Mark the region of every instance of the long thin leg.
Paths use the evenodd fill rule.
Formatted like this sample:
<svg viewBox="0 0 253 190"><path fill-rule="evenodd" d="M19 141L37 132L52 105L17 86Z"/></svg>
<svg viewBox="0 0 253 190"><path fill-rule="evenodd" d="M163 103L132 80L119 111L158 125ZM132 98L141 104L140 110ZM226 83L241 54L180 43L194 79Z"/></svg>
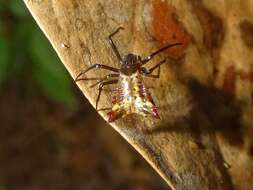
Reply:
<svg viewBox="0 0 253 190"><path fill-rule="evenodd" d="M97 109L97 111L101 111L112 110L112 107L105 107L107 108L103 108Z"/></svg>
<svg viewBox="0 0 253 190"><path fill-rule="evenodd" d="M169 48L180 45L183 45L183 43L173 43L175 44L170 44L164 47L163 47L160 49L152 53L148 56L143 59L142 61L142 65L146 64L148 62L158 54Z"/></svg>
<svg viewBox="0 0 253 190"><path fill-rule="evenodd" d="M100 96L104 86L106 85L115 84L119 81L117 80L110 80L112 81L108 81L100 83L99 87L99 91L96 102L96 111L97 109L98 103L100 99Z"/></svg>
<svg viewBox="0 0 253 190"><path fill-rule="evenodd" d="M112 48L112 49L116 56L119 61L121 62L122 60L121 56L117 48L112 39L112 37L116 34L121 30L125 28L121 27L118 27L116 31L109 35L108 40Z"/></svg>
<svg viewBox="0 0 253 190"><path fill-rule="evenodd" d="M109 70L115 72L119 72L119 69L104 65L100 64L93 64L93 65L89 67L83 71L77 76L75 80L76 82L80 80L79 77L80 79L80 75L81 76L90 70L95 69L102 69Z"/></svg>
<svg viewBox="0 0 253 190"><path fill-rule="evenodd" d="M106 77L100 78L100 80L90 86L91 88L105 81L106 80L107 80L114 77L119 77L119 74L107 74L109 75L104 76Z"/></svg>
<svg viewBox="0 0 253 190"><path fill-rule="evenodd" d="M103 78L99 77L92 77L88 78L79 78L75 80L76 82L79 81L90 81L93 80L91 81L96 80L100 80Z"/></svg>
<svg viewBox="0 0 253 190"><path fill-rule="evenodd" d="M155 78L159 78L160 76L160 67L159 65L157 74L148 74L144 76L146 77Z"/></svg>
<svg viewBox="0 0 253 190"><path fill-rule="evenodd" d="M109 74L103 77L96 77L84 78L80 78L77 80L75 81L88 81L93 80L91 81L95 80L99 80L98 81L90 86L91 88L104 81L105 80L109 79L113 77L117 77L120 75L118 74Z"/></svg>
<svg viewBox="0 0 253 190"><path fill-rule="evenodd" d="M160 66L166 62L166 59L163 60L151 68L149 69L144 68L146 67L142 67L142 72L145 76L155 78L159 78L160 76ZM156 69L158 68L158 71L156 75L152 75L152 72Z"/></svg>

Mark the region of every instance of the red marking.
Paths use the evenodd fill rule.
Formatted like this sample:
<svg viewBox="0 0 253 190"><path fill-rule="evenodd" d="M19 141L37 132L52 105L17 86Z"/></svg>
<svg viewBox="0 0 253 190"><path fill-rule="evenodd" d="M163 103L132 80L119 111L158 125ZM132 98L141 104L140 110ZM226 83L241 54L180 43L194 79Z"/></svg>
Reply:
<svg viewBox="0 0 253 190"><path fill-rule="evenodd" d="M239 73L240 79L244 81L248 81L252 83L253 83L253 71L251 71L247 73L243 72L241 72ZM253 91L251 95L252 103L252 107L253 105Z"/></svg>
<svg viewBox="0 0 253 190"><path fill-rule="evenodd" d="M158 108L156 107L152 107L151 110L153 114L154 117L158 119L160 119L159 113L158 112Z"/></svg>
<svg viewBox="0 0 253 190"><path fill-rule="evenodd" d="M253 83L253 71L251 71L248 73L241 72L240 75L241 80L247 80Z"/></svg>
<svg viewBox="0 0 253 190"><path fill-rule="evenodd" d="M111 111L107 113L108 117L108 122L113 122L118 119L123 115L123 112L121 112Z"/></svg>
<svg viewBox="0 0 253 190"><path fill-rule="evenodd" d="M139 94L141 98L145 98L147 96L147 92L145 87L142 83L140 86L139 84L140 93Z"/></svg>
<svg viewBox="0 0 253 190"><path fill-rule="evenodd" d="M107 113L108 117L108 122L112 122L116 120L116 112L112 111Z"/></svg>
<svg viewBox="0 0 253 190"><path fill-rule="evenodd" d="M235 90L236 85L235 81L236 83L236 76L237 74L235 70L234 66L230 66L226 71L224 75L224 77L223 88L226 92L231 93L233 94Z"/></svg>
<svg viewBox="0 0 253 190"><path fill-rule="evenodd" d="M153 7L152 14L153 18L152 23L152 32L154 36L159 42L161 46L167 45L169 43L173 43L178 42L183 43L183 45L171 48L166 52L169 54L177 57L183 55L184 51L190 43L191 39L190 35L186 33L186 32L182 26L177 20L176 17L175 8L171 6L167 3L162 1L163 0L153 0L152 3Z"/></svg>

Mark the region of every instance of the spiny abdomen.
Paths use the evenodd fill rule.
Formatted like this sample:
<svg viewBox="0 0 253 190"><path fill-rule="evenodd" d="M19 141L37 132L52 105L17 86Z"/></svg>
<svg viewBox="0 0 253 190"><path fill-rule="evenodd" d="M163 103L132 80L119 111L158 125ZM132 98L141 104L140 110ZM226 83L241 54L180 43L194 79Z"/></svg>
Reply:
<svg viewBox="0 0 253 190"><path fill-rule="evenodd" d="M122 75L123 74L120 75L117 90L117 92L113 98L113 106L112 111L108 113L109 118L109 122L111 122L121 117L123 117L129 114L135 113L146 116L147 115L151 113L154 117L159 118L158 111L148 90L144 84L141 76L138 72L130 76Z"/></svg>

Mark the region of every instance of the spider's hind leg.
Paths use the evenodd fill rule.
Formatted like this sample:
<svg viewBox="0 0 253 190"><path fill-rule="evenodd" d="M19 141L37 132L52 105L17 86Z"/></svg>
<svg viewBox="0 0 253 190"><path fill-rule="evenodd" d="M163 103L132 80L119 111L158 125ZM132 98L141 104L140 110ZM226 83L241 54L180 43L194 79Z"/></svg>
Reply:
<svg viewBox="0 0 253 190"><path fill-rule="evenodd" d="M96 102L96 111L97 109L99 100L100 100L101 93L103 89L103 88L105 85L116 84L118 82L118 78L117 80L114 80L102 82L99 84L99 91Z"/></svg>

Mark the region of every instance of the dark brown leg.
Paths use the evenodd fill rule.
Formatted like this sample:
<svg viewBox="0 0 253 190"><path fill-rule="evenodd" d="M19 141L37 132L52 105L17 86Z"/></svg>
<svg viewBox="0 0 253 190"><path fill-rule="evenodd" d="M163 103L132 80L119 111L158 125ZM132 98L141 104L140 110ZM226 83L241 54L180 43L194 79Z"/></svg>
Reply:
<svg viewBox="0 0 253 190"><path fill-rule="evenodd" d="M76 81L88 81L93 80L91 81L95 80L99 80L99 81L89 87L93 87L98 84L104 81L105 80L110 79L112 77L117 77L120 75L118 74L109 74L103 77L98 77L84 78L80 78Z"/></svg>
<svg viewBox="0 0 253 190"><path fill-rule="evenodd" d="M160 62L153 67L149 69L147 69L144 67L142 67L142 72L145 76L155 78L159 78L160 76L160 67L164 62L165 64L166 60L164 60ZM158 68L158 73L156 75L152 75L152 72L156 69Z"/></svg>
<svg viewBox="0 0 253 190"><path fill-rule="evenodd" d="M163 47L160 49L150 54L149 56L145 57L142 61L142 65L146 64L148 62L158 54L166 50L167 49L168 49L175 46L182 45L184 44L182 43L173 43L175 44L170 44L164 47Z"/></svg>
<svg viewBox="0 0 253 190"><path fill-rule="evenodd" d="M79 78L75 80L76 82L81 81L85 81L94 80L98 80L102 79L97 77L94 77L90 78Z"/></svg>
<svg viewBox="0 0 253 190"><path fill-rule="evenodd" d="M119 27L116 31L109 35L108 39L110 40L108 40L112 48L114 53L115 53L116 56L120 63L122 60L121 56L117 48L112 39L112 37L116 34L122 29L125 29L123 27Z"/></svg>
<svg viewBox="0 0 253 190"><path fill-rule="evenodd" d="M75 82L79 81L80 79L79 80L80 76L81 76L90 70L95 69L102 69L109 70L115 72L119 72L119 69L104 65L100 64L93 64L93 65L83 71L76 77Z"/></svg>
<svg viewBox="0 0 253 190"><path fill-rule="evenodd" d="M117 80L110 80L112 81L107 81L100 83L99 87L99 91L96 102L96 111L97 109L98 104L100 97L100 96L104 86L106 85L115 84L119 81Z"/></svg>
<svg viewBox="0 0 253 190"><path fill-rule="evenodd" d="M108 108L103 108L97 109L97 111L101 111L112 110L112 107L106 107Z"/></svg>
<svg viewBox="0 0 253 190"><path fill-rule="evenodd" d="M99 81L90 86L91 88L105 81L106 80L107 80L113 77L119 77L119 74L109 74L104 77L99 79Z"/></svg>

